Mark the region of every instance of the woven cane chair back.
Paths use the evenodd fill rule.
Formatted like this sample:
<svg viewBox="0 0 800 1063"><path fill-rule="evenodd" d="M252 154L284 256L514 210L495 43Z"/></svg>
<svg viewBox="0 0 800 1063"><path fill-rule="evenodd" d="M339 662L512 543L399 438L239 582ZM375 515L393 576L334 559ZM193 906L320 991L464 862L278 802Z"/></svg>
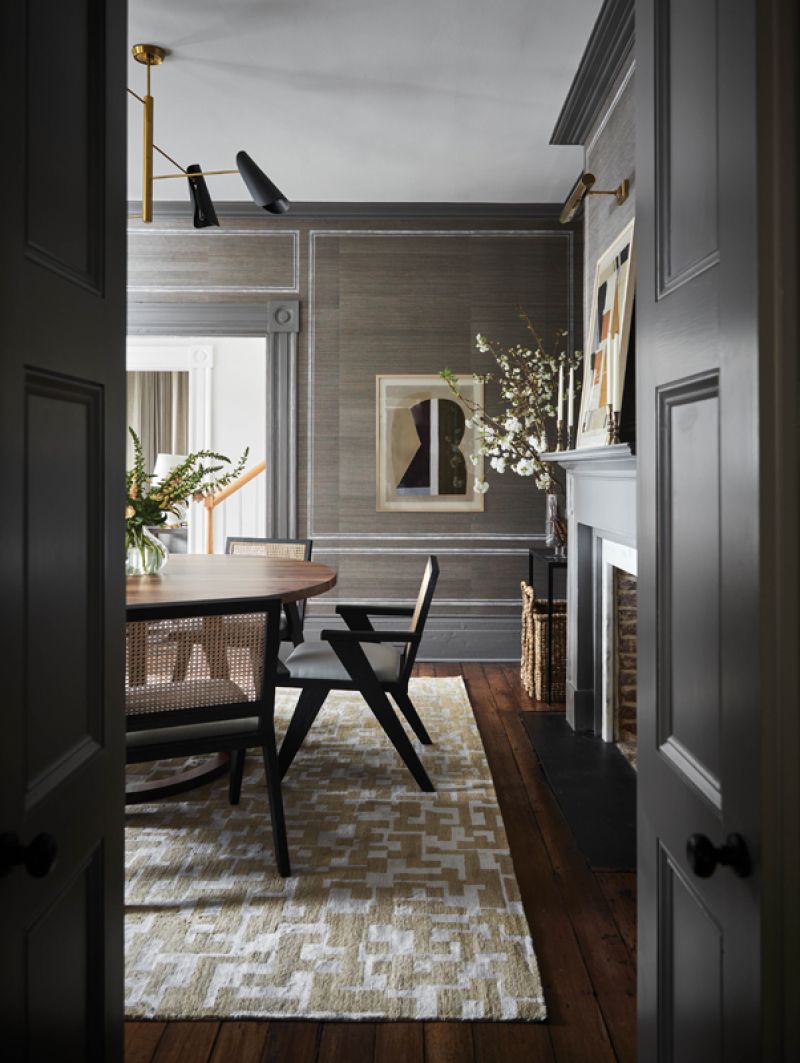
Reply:
<svg viewBox="0 0 800 1063"><path fill-rule="evenodd" d="M279 639L280 603L276 598L225 603L223 611L214 612L206 605L152 609L147 619L128 621L126 645L126 717L129 730L206 720L272 714Z"/></svg>
<svg viewBox="0 0 800 1063"><path fill-rule="evenodd" d="M231 555L246 556L259 556L277 559L290 560L311 560L312 540L308 539L289 540L285 539L262 539L229 537L226 541L226 553Z"/></svg>
<svg viewBox="0 0 800 1063"><path fill-rule="evenodd" d="M409 626L410 631L419 635L421 640L439 577L439 568L438 559L434 556L430 556L426 565L414 610ZM401 674L406 679L410 674L418 652L419 642L408 644L404 652Z"/></svg>

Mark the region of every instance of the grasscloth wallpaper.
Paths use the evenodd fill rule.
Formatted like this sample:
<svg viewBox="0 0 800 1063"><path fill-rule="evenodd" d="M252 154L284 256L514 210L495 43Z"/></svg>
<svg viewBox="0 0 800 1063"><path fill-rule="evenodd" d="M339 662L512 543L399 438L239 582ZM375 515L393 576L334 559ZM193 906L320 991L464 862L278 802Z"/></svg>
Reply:
<svg viewBox="0 0 800 1063"><path fill-rule="evenodd" d="M336 600L408 601L414 596L427 552L438 552L442 570L432 626L433 656L474 655L484 632L484 657L518 655L519 581L527 574L527 550L543 531L543 501L529 479L491 473L484 513L378 513L375 492L375 376L382 373L437 373L445 366L464 373L489 370L490 362L473 347L477 331L506 342L525 342L525 332L515 315L522 305L546 337L562 325L571 328L578 347L582 336L582 250L578 228L560 226L552 212L517 216L363 217L268 218L239 210L235 216L220 215L224 229L194 232L188 216L158 217L151 228L132 221L129 245L131 302L147 305L181 302L188 310L199 304L251 303L293 291L301 306L298 385L299 530L313 537L315 556L339 569L337 591L309 608L310 625L332 612Z"/></svg>

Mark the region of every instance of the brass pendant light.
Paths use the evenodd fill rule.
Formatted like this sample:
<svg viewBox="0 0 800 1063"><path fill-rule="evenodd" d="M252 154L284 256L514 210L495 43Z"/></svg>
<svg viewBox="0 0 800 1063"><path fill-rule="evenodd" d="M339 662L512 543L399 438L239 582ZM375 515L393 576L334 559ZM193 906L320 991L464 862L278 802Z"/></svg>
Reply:
<svg viewBox="0 0 800 1063"><path fill-rule="evenodd" d="M151 92L151 68L161 64L169 53L167 49L153 44L137 44L132 47L132 56L146 67L146 91L143 98L129 88L128 92L143 104L142 218L146 224L153 221L153 183L157 180L184 178L188 181L189 191L194 207L194 227L199 228L220 225L205 180L207 176L239 173L256 204L271 213L282 214L289 210L289 202L244 150L237 153L237 169L202 170L198 163L183 167L153 141L154 113L154 101ZM157 175L153 173L154 151L159 153L180 172Z"/></svg>

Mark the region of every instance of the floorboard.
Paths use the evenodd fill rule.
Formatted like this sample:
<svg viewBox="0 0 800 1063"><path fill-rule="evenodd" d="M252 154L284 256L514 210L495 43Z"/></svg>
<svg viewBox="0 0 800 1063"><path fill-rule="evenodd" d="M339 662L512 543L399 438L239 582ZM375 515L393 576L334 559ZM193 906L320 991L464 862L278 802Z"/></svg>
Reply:
<svg viewBox="0 0 800 1063"><path fill-rule="evenodd" d="M210 1063L229 1063L234 1060L238 1063L262 1063L264 1056L269 1033L269 1022L227 1021L222 1023L211 1057Z"/></svg>
<svg viewBox="0 0 800 1063"><path fill-rule="evenodd" d="M127 1022L125 1063L364 1063L577 1063L635 1060L635 990L636 886L634 874L590 870L544 776L518 715L520 711L552 711L553 706L532 702L521 687L517 665L422 662L415 667L416 676L464 676L496 786L522 896L540 966L549 1012L547 1023L361 1023L297 1021L243 1022Z"/></svg>
<svg viewBox="0 0 800 1063"><path fill-rule="evenodd" d="M419 1022L407 1022L383 1022L376 1024L375 1034L374 1057L375 1063L380 1063L384 1060L396 1060L405 1063L425 1063L424 1024Z"/></svg>
<svg viewBox="0 0 800 1063"><path fill-rule="evenodd" d="M316 1063L323 1025L314 1021L300 1021L271 1021L263 1063Z"/></svg>
<svg viewBox="0 0 800 1063"><path fill-rule="evenodd" d="M425 1063L474 1063L473 1024L449 1022L426 1022L424 1026L424 1035Z"/></svg>
<svg viewBox="0 0 800 1063"><path fill-rule="evenodd" d="M169 1022L152 1058L153 1063L208 1063L221 1025L219 1022L193 1021L191 1022Z"/></svg>
<svg viewBox="0 0 800 1063"><path fill-rule="evenodd" d="M325 1022L323 1028L318 1057L319 1063L364 1063L375 1058L376 1024L368 1022Z"/></svg>
<svg viewBox="0 0 800 1063"><path fill-rule="evenodd" d="M131 1021L125 1023L125 1063L150 1063L160 1040L166 1028L166 1022L149 1022Z"/></svg>
<svg viewBox="0 0 800 1063"><path fill-rule="evenodd" d="M628 950L633 968L636 969L636 875L632 872L596 872L596 877L617 924L621 936Z"/></svg>

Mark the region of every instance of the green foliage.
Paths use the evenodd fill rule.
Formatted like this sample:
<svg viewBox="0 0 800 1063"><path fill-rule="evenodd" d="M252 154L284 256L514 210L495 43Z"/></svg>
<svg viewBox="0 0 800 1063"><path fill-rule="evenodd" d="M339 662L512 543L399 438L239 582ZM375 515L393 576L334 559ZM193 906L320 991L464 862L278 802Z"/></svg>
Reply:
<svg viewBox="0 0 800 1063"><path fill-rule="evenodd" d="M200 501L206 496L222 489L240 476L244 469L249 452L247 447L235 465L226 456L210 450L201 450L190 454L161 480L154 482L154 477L146 472L141 442L133 428L129 428L134 450L134 465L126 473L126 539L128 547L139 540L143 527L164 525L170 514L179 519L183 516L181 508L191 500Z"/></svg>

